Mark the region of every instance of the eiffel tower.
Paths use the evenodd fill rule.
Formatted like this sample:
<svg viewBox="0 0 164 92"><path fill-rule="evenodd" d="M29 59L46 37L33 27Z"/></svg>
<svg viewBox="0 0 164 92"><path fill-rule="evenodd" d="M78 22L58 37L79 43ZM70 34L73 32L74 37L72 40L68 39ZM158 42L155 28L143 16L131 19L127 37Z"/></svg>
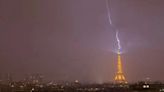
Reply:
<svg viewBox="0 0 164 92"><path fill-rule="evenodd" d="M117 72L114 78L115 82L121 84L126 84L127 82L124 75L122 68L121 55L119 51L117 54L117 59L118 57L117 62Z"/></svg>

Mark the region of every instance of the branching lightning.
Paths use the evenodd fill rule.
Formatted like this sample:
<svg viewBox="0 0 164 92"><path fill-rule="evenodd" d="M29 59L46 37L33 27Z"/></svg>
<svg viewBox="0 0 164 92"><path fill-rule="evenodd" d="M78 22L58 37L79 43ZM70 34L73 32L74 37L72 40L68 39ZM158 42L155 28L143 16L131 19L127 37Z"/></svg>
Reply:
<svg viewBox="0 0 164 92"><path fill-rule="evenodd" d="M112 25L110 26L114 28L114 26L112 22L110 10L109 5L109 0L106 0L106 5L108 16L108 18L109 24ZM120 54L121 52L121 46L119 37L118 33L119 35L118 28L117 31L115 27L116 33L116 37L118 49L117 48L117 53Z"/></svg>

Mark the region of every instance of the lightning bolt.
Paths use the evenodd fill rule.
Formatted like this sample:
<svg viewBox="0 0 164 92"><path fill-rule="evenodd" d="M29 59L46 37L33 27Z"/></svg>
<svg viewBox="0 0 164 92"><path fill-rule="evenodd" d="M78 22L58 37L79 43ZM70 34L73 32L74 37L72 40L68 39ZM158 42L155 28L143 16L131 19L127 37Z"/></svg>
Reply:
<svg viewBox="0 0 164 92"><path fill-rule="evenodd" d="M119 37L118 32L117 30L116 33L116 37L118 48L118 52L116 53L120 54L121 52L121 46Z"/></svg>
<svg viewBox="0 0 164 92"><path fill-rule="evenodd" d="M112 23L110 11L109 4L108 6L109 1L107 0L106 1L106 5L108 16L108 20L110 24L111 26L112 24Z"/></svg>
<svg viewBox="0 0 164 92"><path fill-rule="evenodd" d="M116 31L116 37L118 49L116 50L118 50L117 53L120 54L121 54L121 46L119 37L118 33L119 35L118 29L115 28L112 22L110 10L109 4L109 0L106 0L106 6L108 17L108 21L112 28L113 27Z"/></svg>

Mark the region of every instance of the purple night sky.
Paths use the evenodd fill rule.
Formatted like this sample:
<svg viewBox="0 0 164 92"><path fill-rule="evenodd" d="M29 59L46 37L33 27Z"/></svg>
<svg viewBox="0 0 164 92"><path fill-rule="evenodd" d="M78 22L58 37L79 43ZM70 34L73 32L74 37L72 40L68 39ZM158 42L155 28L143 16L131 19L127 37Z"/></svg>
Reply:
<svg viewBox="0 0 164 92"><path fill-rule="evenodd" d="M114 51L116 47L115 31L109 26L105 0L0 0L0 74L11 73L17 79L23 78L26 74L35 73L39 73L44 74L47 79L62 80L66 80L71 81L77 79L81 81L92 82L101 82L112 81L116 70L117 55ZM128 81L132 81L143 80L147 77L149 77L153 80L164 80L164 11L164 0L110 0L110 5L112 20L116 28L119 29L119 35L123 51L122 58L124 71Z"/></svg>

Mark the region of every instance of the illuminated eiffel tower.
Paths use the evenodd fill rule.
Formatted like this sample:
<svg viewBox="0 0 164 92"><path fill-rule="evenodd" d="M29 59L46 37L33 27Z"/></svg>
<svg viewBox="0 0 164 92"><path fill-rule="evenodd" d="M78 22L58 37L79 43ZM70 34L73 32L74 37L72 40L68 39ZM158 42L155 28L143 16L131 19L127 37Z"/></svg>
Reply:
<svg viewBox="0 0 164 92"><path fill-rule="evenodd" d="M120 41L118 36L118 32L116 32L116 37L118 44L117 58L117 72L114 78L114 79L116 83L123 84L127 83L124 75L122 67L121 54L121 48Z"/></svg>
<svg viewBox="0 0 164 92"><path fill-rule="evenodd" d="M111 17L110 8L108 4L109 2L109 0L106 0L106 6L108 15L108 19L109 23L114 30L116 30L116 38L118 47L117 56L118 54L117 67L117 72L114 78L115 82L121 84L119 83L124 84L126 84L127 83L125 77L123 73L122 67L121 56L121 46L120 41L118 35L118 31L120 31L116 28L114 26L112 22Z"/></svg>
<svg viewBox="0 0 164 92"><path fill-rule="evenodd" d="M117 72L114 78L115 82L120 84L124 84L127 83L127 82L124 75L122 68L121 56L120 52L116 55L118 55L117 58Z"/></svg>

